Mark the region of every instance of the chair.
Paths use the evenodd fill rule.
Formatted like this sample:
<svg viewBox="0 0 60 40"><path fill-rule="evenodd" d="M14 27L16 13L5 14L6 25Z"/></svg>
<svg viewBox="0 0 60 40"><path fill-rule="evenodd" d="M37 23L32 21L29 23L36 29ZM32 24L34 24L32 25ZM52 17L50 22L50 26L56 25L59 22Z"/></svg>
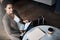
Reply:
<svg viewBox="0 0 60 40"><path fill-rule="evenodd" d="M44 17L45 16L42 16L38 18L38 25L46 25L47 23Z"/></svg>

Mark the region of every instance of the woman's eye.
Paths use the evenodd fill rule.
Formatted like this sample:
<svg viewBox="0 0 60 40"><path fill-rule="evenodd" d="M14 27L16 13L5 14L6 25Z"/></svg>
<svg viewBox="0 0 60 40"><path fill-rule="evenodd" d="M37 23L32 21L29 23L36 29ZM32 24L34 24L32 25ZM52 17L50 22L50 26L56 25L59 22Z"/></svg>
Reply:
<svg viewBox="0 0 60 40"><path fill-rule="evenodd" d="M9 9L10 9L10 8L9 7Z"/></svg>

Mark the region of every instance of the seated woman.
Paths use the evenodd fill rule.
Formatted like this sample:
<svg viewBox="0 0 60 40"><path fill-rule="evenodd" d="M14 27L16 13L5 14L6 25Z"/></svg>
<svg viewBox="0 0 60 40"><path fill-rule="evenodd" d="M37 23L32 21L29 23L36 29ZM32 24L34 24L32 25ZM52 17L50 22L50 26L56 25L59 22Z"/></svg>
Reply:
<svg viewBox="0 0 60 40"><path fill-rule="evenodd" d="M25 24L24 23L28 22L28 20L24 21L21 20L20 16L17 16L17 13L14 13L14 7L13 7L13 4L9 2L6 3L6 5L5 5L5 10L6 12L3 18L3 25L4 25L4 28L7 34L7 33L11 40L20 40L20 34L23 33L23 30L21 30L21 27L20 28L18 26L21 26L21 25L18 25L18 22L20 22L20 24L22 23L22 24L24 26ZM19 18L19 21L18 20L16 22L15 17L18 17ZM23 28L24 28L24 27Z"/></svg>

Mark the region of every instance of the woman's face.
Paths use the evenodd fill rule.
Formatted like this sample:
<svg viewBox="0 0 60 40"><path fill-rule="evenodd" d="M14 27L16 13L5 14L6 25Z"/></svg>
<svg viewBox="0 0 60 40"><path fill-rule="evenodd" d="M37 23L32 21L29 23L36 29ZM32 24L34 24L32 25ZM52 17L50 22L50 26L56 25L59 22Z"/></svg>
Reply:
<svg viewBox="0 0 60 40"><path fill-rule="evenodd" d="M6 8L5 9L7 14L11 15L12 13L13 15L13 11L14 9L12 4L7 4Z"/></svg>

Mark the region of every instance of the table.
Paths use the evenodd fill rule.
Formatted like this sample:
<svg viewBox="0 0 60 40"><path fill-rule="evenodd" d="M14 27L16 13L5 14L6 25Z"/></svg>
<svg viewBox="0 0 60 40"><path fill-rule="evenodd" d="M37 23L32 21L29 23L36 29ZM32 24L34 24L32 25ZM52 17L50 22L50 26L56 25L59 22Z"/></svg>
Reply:
<svg viewBox="0 0 60 40"><path fill-rule="evenodd" d="M60 29L56 28L52 26L46 25L39 25L41 26L36 26L36 29L38 27L46 33L46 35L39 40L60 40ZM53 34L49 36L48 33L48 28L50 28L50 27L54 29L55 30ZM24 36L22 40L27 40L28 39L27 34L29 32L33 31L34 28L33 28L27 32Z"/></svg>

